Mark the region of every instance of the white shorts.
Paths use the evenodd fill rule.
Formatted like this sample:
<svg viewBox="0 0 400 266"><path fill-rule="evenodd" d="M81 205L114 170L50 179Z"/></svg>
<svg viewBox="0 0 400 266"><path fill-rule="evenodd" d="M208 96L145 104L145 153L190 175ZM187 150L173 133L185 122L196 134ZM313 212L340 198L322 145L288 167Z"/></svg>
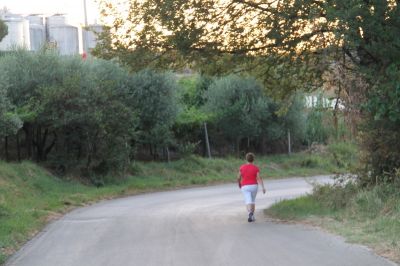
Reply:
<svg viewBox="0 0 400 266"><path fill-rule="evenodd" d="M255 204L255 200L257 193L258 189L258 185L256 184L252 185L246 185L242 186L241 190L244 196L246 205L249 204Z"/></svg>

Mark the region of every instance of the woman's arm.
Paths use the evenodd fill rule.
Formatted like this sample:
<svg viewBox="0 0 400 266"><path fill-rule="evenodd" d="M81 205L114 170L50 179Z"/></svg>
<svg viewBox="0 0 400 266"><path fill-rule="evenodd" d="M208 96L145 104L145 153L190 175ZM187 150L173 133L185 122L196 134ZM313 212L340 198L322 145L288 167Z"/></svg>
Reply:
<svg viewBox="0 0 400 266"><path fill-rule="evenodd" d="M263 192L264 195L266 193L266 189L265 189L263 180L262 179L259 175L259 173L257 173L257 180L258 184L262 186Z"/></svg>
<svg viewBox="0 0 400 266"><path fill-rule="evenodd" d="M241 174L239 170L237 177L237 180L239 188L241 188Z"/></svg>

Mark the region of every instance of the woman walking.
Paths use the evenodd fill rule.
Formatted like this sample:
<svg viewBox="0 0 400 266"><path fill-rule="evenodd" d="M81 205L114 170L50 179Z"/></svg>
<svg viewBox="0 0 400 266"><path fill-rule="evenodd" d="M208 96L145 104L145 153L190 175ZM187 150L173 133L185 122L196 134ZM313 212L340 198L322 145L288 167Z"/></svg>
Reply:
<svg viewBox="0 0 400 266"><path fill-rule="evenodd" d="M238 184L244 196L246 206L248 213L248 222L252 222L255 221L254 213L255 209L255 200L257 193L259 183L262 187L264 195L266 191L262 178L259 175L259 168L253 163L255 157L253 153L246 154L246 159L247 163L242 165L239 170L237 178Z"/></svg>

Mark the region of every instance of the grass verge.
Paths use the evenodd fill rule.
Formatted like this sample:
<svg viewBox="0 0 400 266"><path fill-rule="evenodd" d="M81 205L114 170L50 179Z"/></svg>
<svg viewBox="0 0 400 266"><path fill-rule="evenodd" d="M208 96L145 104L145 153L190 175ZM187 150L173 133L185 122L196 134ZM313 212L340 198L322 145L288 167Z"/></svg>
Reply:
<svg viewBox="0 0 400 266"><path fill-rule="evenodd" d="M47 223L51 220L58 217L72 208L104 199L153 191L178 188L189 186L228 182L234 182L238 168L244 161L234 158L209 160L197 157L190 157L169 163L153 162L146 163L138 162L132 164L129 170L131 175L123 179L115 181L99 188L82 184L73 179L61 179L54 176L46 170L31 162L13 163L0 162L0 264L4 263L8 257L12 254L24 243L33 236ZM257 158L257 163L261 169L263 178L274 178L294 176L304 176L342 172L345 170L332 160L327 160L325 156L301 154L294 154L290 156L274 156Z"/></svg>
<svg viewBox="0 0 400 266"><path fill-rule="evenodd" d="M313 194L291 200L284 200L274 205L266 211L266 214L279 219L295 221L314 225L325 229L333 233L343 236L351 243L358 243L366 245L374 250L379 254L400 264L400 187L396 187L392 185L381 185L371 189L359 189L350 183L344 186L324 186L316 188Z"/></svg>

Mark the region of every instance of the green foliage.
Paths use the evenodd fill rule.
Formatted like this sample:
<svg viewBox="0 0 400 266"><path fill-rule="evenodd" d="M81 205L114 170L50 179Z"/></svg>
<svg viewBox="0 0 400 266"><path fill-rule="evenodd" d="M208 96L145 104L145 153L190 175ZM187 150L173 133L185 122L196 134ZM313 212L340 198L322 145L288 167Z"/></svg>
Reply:
<svg viewBox="0 0 400 266"><path fill-rule="evenodd" d="M321 93L317 99L317 104L310 109L307 117L306 140L309 144L314 142L326 144L328 140L329 136L329 131L328 127L325 122L327 117L329 114L327 108L324 104L323 99Z"/></svg>
<svg viewBox="0 0 400 266"><path fill-rule="evenodd" d="M134 138L137 125L137 107L125 104L126 93L130 80L128 72L114 63L101 60L83 61L78 57L63 57L51 51L44 50L34 53L22 50L18 50L6 55L0 59L0 88L6 91L11 102L16 108L16 112L23 121L23 140L27 155L39 161L48 161L52 167L63 170L82 167L83 174L89 176L102 174L112 171L122 172L127 166L132 150L130 143Z"/></svg>
<svg viewBox="0 0 400 266"><path fill-rule="evenodd" d="M253 137L258 136L261 132L261 125L263 121L267 120L269 115L268 110L268 101L266 97L263 97L262 88L254 79L245 79L238 76L228 76L215 81L209 88L205 94L206 100L205 109L215 115L215 122L222 131L225 136L232 140L239 139L245 137Z"/></svg>
<svg viewBox="0 0 400 266"><path fill-rule="evenodd" d="M282 116L284 123L284 127L285 131L290 131L291 137L291 141L295 143L296 142L300 142L304 140L306 132L306 126L307 122L306 121L305 100L303 94L295 94L290 99L289 103L285 104L288 109ZM285 109L282 105L281 103L281 108Z"/></svg>
<svg viewBox="0 0 400 266"><path fill-rule="evenodd" d="M341 183L337 183L334 185L319 185L315 186L312 195L315 199L315 201L319 202L328 209L339 210L346 207L351 201L351 200L357 192L357 188L355 184L351 182L347 182L346 184L342 185Z"/></svg>
<svg viewBox="0 0 400 266"><path fill-rule="evenodd" d="M182 147L189 145L195 145L192 151L194 152L204 138L203 131L205 122L211 121L212 115L206 112L202 108L205 102L204 95L212 81L209 77L197 75L193 75L180 78L178 82L179 86L177 94L178 112L174 127L174 132L175 138L180 141L177 144L177 149L178 153L182 154Z"/></svg>
<svg viewBox="0 0 400 266"><path fill-rule="evenodd" d="M389 181L395 182L399 181L396 171L400 165L400 144L399 142L400 136L400 71L397 65L391 65L385 74L387 81L379 84L372 90L368 93L368 100L365 105L365 109L368 114L368 119L363 123L361 132L363 152L362 155L364 166L361 172L362 181L366 184L371 184Z"/></svg>
<svg viewBox="0 0 400 266"><path fill-rule="evenodd" d="M400 66L397 62L397 64L393 64L388 67L385 74L387 81L378 85L374 90L369 93L370 98L369 99L365 106L369 113L374 114L374 120L378 121L381 120L387 120L390 122L399 124L400 120Z"/></svg>
<svg viewBox="0 0 400 266"><path fill-rule="evenodd" d="M193 0L180 0L173 3L156 1L134 2L127 4L128 15L122 19L117 8L102 1L101 6L104 15L114 19L110 26L110 37L102 39L109 42L114 36L114 45L109 44L105 52L112 53L112 48L130 50L134 53L146 51L158 56L159 61L177 58L177 54L183 56L196 64L209 65L216 65L212 68L235 68L240 63L246 63L258 59L248 55L264 55L279 51L284 51L291 54L299 53L313 46L318 47L318 43L325 37L323 33L329 30L329 23L321 20L315 28L307 28L307 24L295 24L299 20L312 21L323 12L324 5L310 2L305 5L283 3L278 10L273 3L254 4L245 2L229 1L216 5L214 1L206 0L199 3ZM128 43L122 36L129 36L128 32L134 32L135 38L130 38ZM292 33L294 27L300 32L294 37ZM132 26L138 24L145 25L139 28ZM280 23L284 18L287 23ZM139 63L144 61L139 57ZM268 60L265 56L262 60ZM122 34L117 36L117 32ZM191 16L187 16L190 12Z"/></svg>
<svg viewBox="0 0 400 266"><path fill-rule="evenodd" d="M171 128L176 118L178 110L177 109L176 98L177 84L172 74L163 74L147 69L134 74L131 80L128 92L129 95L127 100L129 105L134 106L140 111L139 116L139 123L138 127L139 133L139 139L140 143L164 147L172 143L173 139Z"/></svg>
<svg viewBox="0 0 400 266"><path fill-rule="evenodd" d="M273 205L268 209L266 211L267 214L287 220L302 219L312 215L324 215L329 214L329 210L328 210L319 202L315 200L309 196L303 196L298 198L290 200L283 200L278 203Z"/></svg>
<svg viewBox="0 0 400 266"><path fill-rule="evenodd" d="M182 144L178 144L177 150L179 154L182 158L187 158L185 157L193 156L193 154L195 154L196 149L199 143L180 143Z"/></svg>
<svg viewBox="0 0 400 266"><path fill-rule="evenodd" d="M348 50L356 49L358 58L353 58L369 84L363 110L365 118L363 122L360 137L363 150L362 159L363 164L360 177L363 184L368 185L389 181L397 182L395 173L400 163L399 129L399 121L400 113L399 106L400 98L399 81L400 81L398 64L400 57L398 46L400 39L400 9L398 5L392 6L390 1L372 1L370 2L361 2L357 4L351 2L341 3L341 8L346 8L348 12L337 12L340 10L331 10L333 14L339 19L347 21L350 28L343 24L342 31L346 27L345 44Z"/></svg>
<svg viewBox="0 0 400 266"><path fill-rule="evenodd" d="M189 77L184 77L179 79L178 83L180 87L178 98L179 98L180 102L188 106L197 106L198 104L197 93L198 93L196 89L197 88L198 78L197 76L191 76Z"/></svg>
<svg viewBox="0 0 400 266"><path fill-rule="evenodd" d="M5 138L5 143L4 148L5 154L5 158L9 161L8 139L8 135L9 136L15 135L22 126L22 122L20 118L16 112L14 107L11 103L7 95L7 89L0 85L0 139Z"/></svg>
<svg viewBox="0 0 400 266"><path fill-rule="evenodd" d="M300 164L303 167L312 168L319 167L321 164L322 160L320 158L316 157L308 157L303 159Z"/></svg>
<svg viewBox="0 0 400 266"><path fill-rule="evenodd" d="M256 150L262 152L268 144L270 150L282 148L282 143L286 142L288 133L290 130L292 143L300 144L303 142L305 131L305 112L304 99L301 94L297 94L290 97L284 101L274 101L265 95L262 87L260 83L254 79L231 75L215 80L205 93L205 101L204 110L208 112L213 119L210 124L216 128L209 134L215 138L216 134L235 144L237 153L241 148L241 144L242 140L247 139L247 149L250 149L250 142L257 147Z"/></svg>
<svg viewBox="0 0 400 266"><path fill-rule="evenodd" d="M333 157L335 161L337 166L346 168L347 169L351 172L353 171L356 165L359 158L358 151L358 147L359 146L354 143L350 142L335 142L337 143L332 143L328 145L328 151Z"/></svg>
<svg viewBox="0 0 400 266"><path fill-rule="evenodd" d="M4 88L0 87L0 136L6 136L15 134L21 127L22 123L18 115L14 112L12 112L12 106L9 101L7 96L6 91Z"/></svg>
<svg viewBox="0 0 400 266"><path fill-rule="evenodd" d="M177 117L176 123L179 125L201 125L203 122L208 121L211 119L211 115L207 113L206 113L199 109L193 106L188 108L185 105L180 111Z"/></svg>
<svg viewBox="0 0 400 266"><path fill-rule="evenodd" d="M8 33L8 28L4 21L0 19L0 42Z"/></svg>
<svg viewBox="0 0 400 266"><path fill-rule="evenodd" d="M350 69L363 79L364 86L361 91L361 95L366 95L368 110L365 119L365 128L361 138L366 149L365 172L370 173L366 183L389 176L393 181L393 173L399 164L398 131L398 74L397 65L400 60L400 7L393 1L347 1L343 0L327 1L305 1L283 2L277 7L275 2L225 1L217 5L214 0L204 0L200 2L194 0L164 1L132 1L127 4L128 14L124 18L115 6L102 2L101 7L105 16L111 18L110 31L104 36L100 55L121 58L133 53L129 62L131 66L151 64L150 65L178 66L173 63L185 61L192 66L205 72L219 75L235 72L249 72L261 79L272 96L284 98L289 94L300 89L310 91L320 87L322 73L332 65L339 65L341 61L351 61ZM322 114L317 111L308 116L307 141L327 142L328 134L321 125ZM353 96L360 91L353 83L346 93ZM356 114L361 106L351 106L353 102L347 101L347 108ZM271 132L280 135L279 127ZM135 27L140 24L144 27Z"/></svg>
<svg viewBox="0 0 400 266"><path fill-rule="evenodd" d="M179 103L180 108L176 122L181 128L186 126L191 127L200 125L205 122L211 119L210 115L200 109L204 104L204 93L208 88L212 80L202 76L192 76L190 77L185 77L180 79L178 83L179 85L179 89L177 94L177 98Z"/></svg>

